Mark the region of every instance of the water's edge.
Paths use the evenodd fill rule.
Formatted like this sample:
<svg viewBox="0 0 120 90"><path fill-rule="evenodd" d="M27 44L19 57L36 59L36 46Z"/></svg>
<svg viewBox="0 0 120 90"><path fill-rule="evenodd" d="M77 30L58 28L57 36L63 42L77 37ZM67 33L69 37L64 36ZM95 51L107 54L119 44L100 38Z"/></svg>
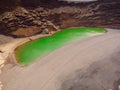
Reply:
<svg viewBox="0 0 120 90"><path fill-rule="evenodd" d="M39 38L29 41L17 47L17 48L15 48L15 50L14 50L14 56L15 56L15 58L16 58L17 62L20 64L24 66L24 65L28 65L28 61L27 64L23 62L22 63L20 62L20 58L18 57L19 55L17 56L17 52L19 52L20 49L21 49L21 47L25 46L25 45L28 45L29 43L36 42L38 40L38 41L42 39L45 39L45 38L51 38L51 37L54 37L57 34L61 33L61 32L65 32L66 29L64 29L58 32L56 32L53 34L48 36L50 36L42 37L42 38ZM79 29L94 29L93 31L96 29L100 30L100 32L98 31L92 33L90 33L91 35L87 35L88 36L82 37L82 38L85 38L90 36L93 36L100 33L103 33L107 31L104 29L103 28L79 28ZM76 29L76 28L69 28L67 30L69 30L70 31L71 29ZM57 48L60 48L60 47L57 47ZM53 50L49 52L52 52ZM91 31L91 30L88 30ZM23 52L24 53L25 51ZM36 47L38 47L36 46ZM78 28L77 29L78 29ZM72 31L73 32L73 31ZM84 32L84 31L83 31ZM89 34L89 33L88 33ZM54 41L54 40L53 40ZM63 40L64 41L64 40ZM63 45L62 45L63 46ZM49 49L49 48L48 48ZM30 53L29 53L30 54ZM34 54L34 53L33 54ZM43 55L44 56L44 55ZM36 60L36 59L35 59ZM31 62L30 62L31 63Z"/></svg>

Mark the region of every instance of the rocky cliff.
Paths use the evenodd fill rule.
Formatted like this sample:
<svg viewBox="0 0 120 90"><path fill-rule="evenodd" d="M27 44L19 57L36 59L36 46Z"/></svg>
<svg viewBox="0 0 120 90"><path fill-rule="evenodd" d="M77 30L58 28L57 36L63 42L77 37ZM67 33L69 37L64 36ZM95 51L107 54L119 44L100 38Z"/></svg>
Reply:
<svg viewBox="0 0 120 90"><path fill-rule="evenodd" d="M82 3L71 3L55 0L11 0L1 0L0 3L0 32L1 34L10 35L16 37L22 37L29 36L37 34L47 34L59 29L70 27L105 27L116 28L120 28L120 2L117 0L100 0L92 2ZM6 2L6 3L3 2L7 1ZM12 3L9 2L11 1Z"/></svg>

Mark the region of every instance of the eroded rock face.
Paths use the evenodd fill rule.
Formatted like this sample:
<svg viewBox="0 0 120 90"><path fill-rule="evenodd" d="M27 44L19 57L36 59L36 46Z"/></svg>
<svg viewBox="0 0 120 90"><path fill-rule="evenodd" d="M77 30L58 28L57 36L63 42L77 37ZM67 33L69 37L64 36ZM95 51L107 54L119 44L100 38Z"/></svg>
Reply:
<svg viewBox="0 0 120 90"><path fill-rule="evenodd" d="M73 3L69 3L56 0L32 0L16 0L16 2L14 2L13 6L9 5L12 9L6 11L0 15L0 33L3 34L19 37L22 37L34 35L39 33L44 34L51 32L51 30L56 30L69 27L82 27L86 26L91 27L106 27L119 28L120 26L120 2L117 0L103 0L105 1L99 0L95 2L83 3L76 3L78 4ZM2 12L5 10L3 9L2 8L3 11ZM2 0L1 3L3 2ZM0 8L1 10L1 6ZM13 8L14 6L14 10Z"/></svg>
<svg viewBox="0 0 120 90"><path fill-rule="evenodd" d="M18 37L22 37L27 36L35 35L35 34L44 32L45 33L44 29L45 30L47 28L49 28L48 20L45 18L48 14L49 12L43 8L41 7L39 7L33 10L32 9L30 10L26 9L22 7L17 7L16 9L10 12L6 12L2 14L0 18L0 22L2 26L3 27L0 27L1 30L3 30L2 33L8 35L6 34Z"/></svg>

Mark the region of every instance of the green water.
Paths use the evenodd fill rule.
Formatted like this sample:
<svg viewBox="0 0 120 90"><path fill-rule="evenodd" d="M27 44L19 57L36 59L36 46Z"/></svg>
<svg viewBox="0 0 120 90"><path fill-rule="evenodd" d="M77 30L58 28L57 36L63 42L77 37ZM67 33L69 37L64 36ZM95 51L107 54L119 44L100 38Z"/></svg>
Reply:
<svg viewBox="0 0 120 90"><path fill-rule="evenodd" d="M39 58L40 58L59 48L74 41L90 36L92 34L104 33L105 31L104 29L100 28L67 28L69 29L64 29L61 31L51 36L42 38L40 39L29 42L22 45L17 48L16 48L15 52L16 58L19 63L23 65L27 65Z"/></svg>

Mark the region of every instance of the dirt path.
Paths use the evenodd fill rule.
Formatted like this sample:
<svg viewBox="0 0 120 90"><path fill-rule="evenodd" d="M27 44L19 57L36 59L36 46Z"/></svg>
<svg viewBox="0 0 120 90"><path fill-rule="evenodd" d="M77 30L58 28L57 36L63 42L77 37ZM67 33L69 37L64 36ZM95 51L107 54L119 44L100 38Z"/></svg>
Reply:
<svg viewBox="0 0 120 90"><path fill-rule="evenodd" d="M3 85L3 90L111 90L109 89L115 90L119 90L118 88L120 84L120 31L116 30L108 29L108 33L96 36L95 36L81 40L78 41L65 46L55 51L43 58L38 60L30 65L26 67L21 67L13 64L9 64L9 63L4 66L2 74L0 75L0 79L2 82L4 86Z"/></svg>

